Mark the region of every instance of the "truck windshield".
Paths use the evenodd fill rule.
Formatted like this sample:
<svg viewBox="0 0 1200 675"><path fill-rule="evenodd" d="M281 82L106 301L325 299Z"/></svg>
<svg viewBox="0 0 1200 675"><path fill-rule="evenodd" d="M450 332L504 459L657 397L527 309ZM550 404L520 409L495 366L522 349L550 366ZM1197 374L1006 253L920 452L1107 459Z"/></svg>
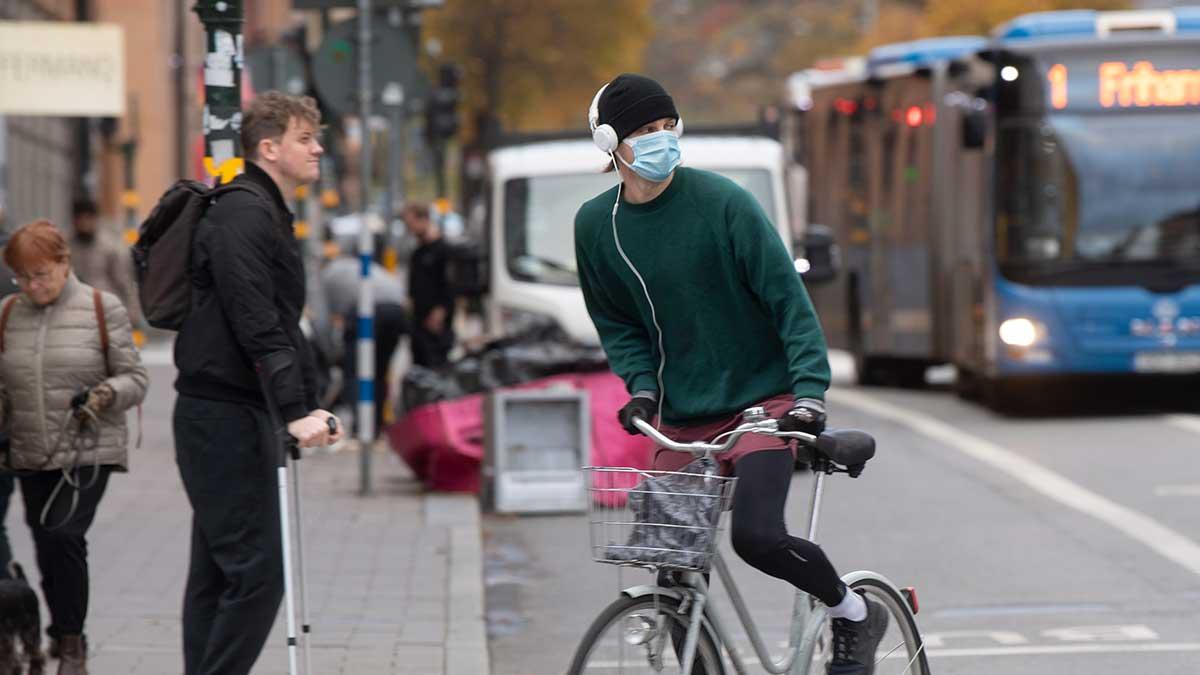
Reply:
<svg viewBox="0 0 1200 675"><path fill-rule="evenodd" d="M614 173L551 175L514 178L505 182L504 225L506 264L513 279L538 283L574 286L578 285L573 236L575 214L583 203L612 187L618 178ZM712 169L750 191L772 220L776 212L770 172L765 169L719 169Z"/></svg>

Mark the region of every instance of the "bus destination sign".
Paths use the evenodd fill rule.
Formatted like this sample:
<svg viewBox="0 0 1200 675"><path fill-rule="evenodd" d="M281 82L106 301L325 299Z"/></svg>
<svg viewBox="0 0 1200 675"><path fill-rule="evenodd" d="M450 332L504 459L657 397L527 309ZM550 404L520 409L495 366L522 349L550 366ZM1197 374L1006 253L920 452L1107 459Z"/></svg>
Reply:
<svg viewBox="0 0 1200 675"><path fill-rule="evenodd" d="M1200 106L1200 68L1179 68L1161 67L1151 60L1106 60L1096 64L1083 65L1051 64L1045 73L1049 102L1054 109L1083 108L1119 109Z"/></svg>

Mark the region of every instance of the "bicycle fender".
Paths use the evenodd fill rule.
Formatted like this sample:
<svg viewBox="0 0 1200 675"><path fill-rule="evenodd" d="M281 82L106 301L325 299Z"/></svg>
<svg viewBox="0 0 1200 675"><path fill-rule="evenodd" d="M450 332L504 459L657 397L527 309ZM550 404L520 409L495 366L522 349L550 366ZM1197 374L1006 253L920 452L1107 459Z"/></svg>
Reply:
<svg viewBox="0 0 1200 675"><path fill-rule="evenodd" d="M888 586L898 594L900 593L900 587L895 584L882 574L867 570L860 570L847 573L842 577L842 581L848 586L852 586L856 582L863 579L872 579L883 583Z"/></svg>
<svg viewBox="0 0 1200 675"><path fill-rule="evenodd" d="M668 597L682 601L683 597L678 589L662 587L655 585L640 585L624 589L621 593L626 596L634 599L646 596L658 595Z"/></svg>

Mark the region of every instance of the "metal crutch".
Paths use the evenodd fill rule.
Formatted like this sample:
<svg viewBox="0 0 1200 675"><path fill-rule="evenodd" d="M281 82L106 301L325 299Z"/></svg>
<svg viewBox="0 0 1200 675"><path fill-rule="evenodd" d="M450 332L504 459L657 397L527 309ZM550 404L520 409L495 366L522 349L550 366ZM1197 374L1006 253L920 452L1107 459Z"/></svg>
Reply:
<svg viewBox="0 0 1200 675"><path fill-rule="evenodd" d="M299 462L297 457L292 463L292 478L296 528L297 562L298 581L300 588L299 604L301 619L301 632L305 668L304 672L308 675L312 675L310 642L311 638L311 627L308 610L309 605L308 600L304 561L303 529L301 489L301 485L298 466ZM338 428L336 418L328 418L327 423L331 434L336 434ZM300 454L297 448L296 454Z"/></svg>
<svg viewBox="0 0 1200 675"><path fill-rule="evenodd" d="M260 361L256 366L267 407L271 425L279 445L277 473L280 513L280 525L283 554L289 675L298 675L296 648L297 644L291 555L290 524L288 514L288 480L287 461L290 453L295 461L299 460L299 447L288 433L276 400L272 383L275 375L282 369L291 365L291 359L273 358L269 357ZM330 420L331 428L336 428L336 421Z"/></svg>

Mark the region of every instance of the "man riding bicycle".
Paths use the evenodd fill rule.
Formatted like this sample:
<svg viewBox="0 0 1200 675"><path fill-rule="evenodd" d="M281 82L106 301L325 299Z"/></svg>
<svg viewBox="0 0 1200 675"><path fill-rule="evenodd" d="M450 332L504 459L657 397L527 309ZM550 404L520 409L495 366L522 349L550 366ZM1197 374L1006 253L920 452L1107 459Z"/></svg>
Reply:
<svg viewBox="0 0 1200 675"><path fill-rule="evenodd" d="M679 136L683 126L671 97L659 83L641 75L623 74L600 89L592 103L588 117L596 146L609 155L622 181L580 207L575 220L575 246L581 289L613 371L623 379L632 398L618 413L627 432L637 434L633 419L657 420L661 432L678 441L707 441L738 426L742 409L763 406L783 430L820 434L825 429L824 397L830 378L825 342L817 317L790 256L769 219L750 193L718 174L680 166ZM738 476L731 522L732 545L741 558L764 573L789 582L826 603L833 618L834 653L827 672L831 675L871 675L877 646L887 627L887 610L847 588L819 546L788 534L783 514L795 459L794 451L769 436L746 434L720 459L722 472ZM692 461L693 455L657 448L653 458L653 469L675 471Z"/></svg>

